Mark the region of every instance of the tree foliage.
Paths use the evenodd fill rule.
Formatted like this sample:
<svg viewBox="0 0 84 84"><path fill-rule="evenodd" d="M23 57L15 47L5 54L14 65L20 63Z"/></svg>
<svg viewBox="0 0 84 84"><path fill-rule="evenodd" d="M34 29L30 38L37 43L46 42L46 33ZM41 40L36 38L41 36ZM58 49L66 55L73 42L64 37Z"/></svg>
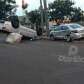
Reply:
<svg viewBox="0 0 84 84"><path fill-rule="evenodd" d="M81 17L80 16L81 16L81 9L74 7L74 4L75 4L74 2L71 1L71 0L55 0L54 2L49 4L49 13L52 19L63 19L64 18L64 16L70 16L72 18L76 20L80 20ZM72 13L74 13L72 14ZM74 14L74 15L73 15Z"/></svg>
<svg viewBox="0 0 84 84"><path fill-rule="evenodd" d="M4 18L8 12L10 12L14 7L15 2L16 4L15 0L0 0L0 19Z"/></svg>
<svg viewBox="0 0 84 84"><path fill-rule="evenodd" d="M74 11L73 17L72 15L72 20L75 21L79 21L83 18L82 15L83 14L81 9L79 8L74 8L73 12Z"/></svg>
<svg viewBox="0 0 84 84"><path fill-rule="evenodd" d="M41 20L41 16L39 11L37 10L33 10L35 11L32 11L28 13L29 19L31 22L31 23L36 24L40 24Z"/></svg>

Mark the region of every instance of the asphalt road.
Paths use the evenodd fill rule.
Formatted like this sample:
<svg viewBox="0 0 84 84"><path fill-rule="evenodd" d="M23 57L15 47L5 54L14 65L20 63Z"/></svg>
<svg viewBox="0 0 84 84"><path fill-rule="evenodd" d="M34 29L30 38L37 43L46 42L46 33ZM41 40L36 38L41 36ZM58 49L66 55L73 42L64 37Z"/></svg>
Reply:
<svg viewBox="0 0 84 84"><path fill-rule="evenodd" d="M84 62L76 62L74 61L70 62L62 60L59 59L59 56L64 56L69 57L70 51L71 46L76 48L77 49L77 54L74 55L79 56L82 58L84 57L84 40L80 41L75 41L71 43L67 43L63 41L52 41L46 40L28 41L26 40L19 44L9 44L5 43L5 40L7 36L4 34L0 34L0 84L84 84Z"/></svg>

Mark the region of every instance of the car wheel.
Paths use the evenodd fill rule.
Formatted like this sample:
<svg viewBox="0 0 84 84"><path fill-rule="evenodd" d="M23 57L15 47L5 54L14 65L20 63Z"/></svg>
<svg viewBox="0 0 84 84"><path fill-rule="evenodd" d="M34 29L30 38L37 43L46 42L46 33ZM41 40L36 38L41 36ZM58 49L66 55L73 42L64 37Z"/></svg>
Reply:
<svg viewBox="0 0 84 84"><path fill-rule="evenodd" d="M50 35L50 40L54 41L55 39L53 35Z"/></svg>
<svg viewBox="0 0 84 84"><path fill-rule="evenodd" d="M33 41L37 40L37 39L36 35L35 37L33 37L29 40Z"/></svg>
<svg viewBox="0 0 84 84"><path fill-rule="evenodd" d="M65 41L68 42L72 42L72 39L70 35L68 36L67 34L65 37Z"/></svg>

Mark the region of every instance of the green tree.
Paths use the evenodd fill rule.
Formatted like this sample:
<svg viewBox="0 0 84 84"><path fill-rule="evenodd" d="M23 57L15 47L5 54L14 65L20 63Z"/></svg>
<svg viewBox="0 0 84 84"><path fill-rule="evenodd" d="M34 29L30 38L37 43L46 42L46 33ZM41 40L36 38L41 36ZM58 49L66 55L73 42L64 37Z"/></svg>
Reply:
<svg viewBox="0 0 84 84"><path fill-rule="evenodd" d="M36 30L38 35L42 35L41 20L41 16L39 8L38 10L30 11L32 12L27 13L27 17L29 17L29 19L32 25L32 27L36 26Z"/></svg>
<svg viewBox="0 0 84 84"><path fill-rule="evenodd" d="M11 11L15 6L14 6L16 2L14 1L16 0L0 0L0 19L5 18L5 17L7 14L7 13Z"/></svg>
<svg viewBox="0 0 84 84"><path fill-rule="evenodd" d="M53 18L57 18L55 19L60 18L64 18L62 17L66 16L70 15L72 10L73 10L73 7L71 7L75 4L70 0L55 0L53 3L49 4L50 16Z"/></svg>
<svg viewBox="0 0 84 84"><path fill-rule="evenodd" d="M80 15L81 17L81 9L79 8L77 8L72 5L76 4L70 0L55 0L54 2L49 4L49 14L52 19L63 19L65 15L66 16L69 16L76 20L80 20L81 19ZM73 14L72 15L72 13L73 13Z"/></svg>
<svg viewBox="0 0 84 84"><path fill-rule="evenodd" d="M74 8L73 11L74 14L72 18L72 21L78 21L82 20L83 16L82 18L82 10L79 8Z"/></svg>
<svg viewBox="0 0 84 84"><path fill-rule="evenodd" d="M36 24L40 25L41 20L41 16L39 11L37 10L33 10L35 11L32 11L28 13L29 19L30 20L32 24Z"/></svg>

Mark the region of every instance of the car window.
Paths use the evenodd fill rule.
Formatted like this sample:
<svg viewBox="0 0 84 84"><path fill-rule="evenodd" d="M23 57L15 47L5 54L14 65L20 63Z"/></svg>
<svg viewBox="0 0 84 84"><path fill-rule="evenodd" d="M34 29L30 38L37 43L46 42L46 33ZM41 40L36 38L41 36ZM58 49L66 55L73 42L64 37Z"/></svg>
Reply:
<svg viewBox="0 0 84 84"><path fill-rule="evenodd" d="M70 29L66 26L61 26L61 28L60 26L61 30L66 30Z"/></svg>
<svg viewBox="0 0 84 84"><path fill-rule="evenodd" d="M79 28L83 27L82 26L78 24L73 24L69 26L74 29Z"/></svg>
<svg viewBox="0 0 84 84"><path fill-rule="evenodd" d="M57 27L56 29L55 27L54 31L58 31Z"/></svg>
<svg viewBox="0 0 84 84"><path fill-rule="evenodd" d="M51 29L54 29L56 27L52 26Z"/></svg>
<svg viewBox="0 0 84 84"><path fill-rule="evenodd" d="M60 31L60 27L56 27L55 26L54 31Z"/></svg>

